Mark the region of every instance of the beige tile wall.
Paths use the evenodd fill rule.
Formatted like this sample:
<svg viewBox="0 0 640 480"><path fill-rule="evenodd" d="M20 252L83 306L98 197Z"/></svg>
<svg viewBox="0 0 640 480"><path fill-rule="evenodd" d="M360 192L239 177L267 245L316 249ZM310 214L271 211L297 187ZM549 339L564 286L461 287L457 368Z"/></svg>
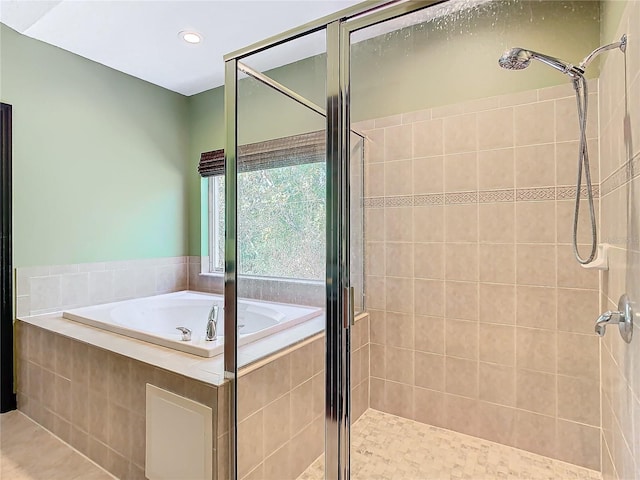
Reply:
<svg viewBox="0 0 640 480"><path fill-rule="evenodd" d="M23 322L17 322L18 408L119 478L144 478L145 432L145 384L150 383L218 409L214 424L214 456L218 478L226 478L228 469L229 415L229 384L217 388L68 338ZM248 478L296 479L324 450L324 337L320 336L264 361L261 367L252 369L240 379L240 440L239 463L242 476ZM40 314L69 308L185 289L222 293L221 277L201 275L201 257L175 257L177 258L44 267L30 267L17 269L18 315ZM357 419L369 406L369 318L364 316L352 329L352 420ZM263 299L307 303L319 293L316 285L297 285L284 288L246 282L247 294Z"/></svg>
<svg viewBox="0 0 640 480"><path fill-rule="evenodd" d="M239 297L278 302L312 306L324 307L326 302L325 295L325 285L321 282L263 277L241 277L237 283ZM204 292L222 294L224 287L224 277L218 274L210 275L201 273L208 271L208 257L192 256L189 260L189 289Z"/></svg>
<svg viewBox="0 0 640 480"><path fill-rule="evenodd" d="M295 479L324 452L325 352L324 336L319 336L312 340L266 364L251 368L240 377L238 384L238 445L238 477L244 479L279 480ZM356 420L368 407L369 389L369 319L365 318L358 321L352 329L352 389L352 421Z"/></svg>
<svg viewBox="0 0 640 480"><path fill-rule="evenodd" d="M636 304L640 296L640 180L637 176L640 172L640 2L632 1L627 4L616 34L616 38L627 32L629 42L625 56L616 51L608 54L602 68L600 80L600 109L601 162L603 198L601 206L602 222L601 241L612 244L609 272L604 273L600 310L615 309L621 294L627 293ZM640 337L637 324L631 344L624 344L615 326L609 328L602 342L601 366L602 378L603 475L605 479L640 479ZM602 39L607 43L615 39Z"/></svg>
<svg viewBox="0 0 640 480"><path fill-rule="evenodd" d="M16 316L24 316L42 314L73 308L183 290L187 288L188 274L187 256L138 260L31 267L16 268Z"/></svg>
<svg viewBox="0 0 640 480"><path fill-rule="evenodd" d="M204 404L216 410L218 403L218 393L215 387L142 363L22 322L17 322L17 374L18 408L24 413L120 479L144 479L145 451L145 384L149 383ZM214 420L213 431L216 439L217 424ZM216 458L215 443L212 455Z"/></svg>
<svg viewBox="0 0 640 480"><path fill-rule="evenodd" d="M581 269L573 258L570 243L578 130L572 86L566 85L369 121L359 126L369 136L365 173L366 298L371 317L371 407L596 469L600 468L599 346L592 325L598 313L598 272ZM591 114L588 135L597 178L597 115ZM591 105L597 104L597 84L591 82ZM581 241L587 241L586 222L581 222Z"/></svg>
<svg viewBox="0 0 640 480"><path fill-rule="evenodd" d="M17 367L18 409L119 478L126 479L144 479L145 451L145 384L149 383L209 406L216 412L213 425L215 470L218 478L227 478L229 447L229 384L217 388L48 331L23 322L17 322ZM320 335L247 369L239 380L239 470L241 478L253 478L281 480L297 478L324 450L324 337ZM369 319L365 317L356 322L352 330L352 418L354 422L369 406Z"/></svg>

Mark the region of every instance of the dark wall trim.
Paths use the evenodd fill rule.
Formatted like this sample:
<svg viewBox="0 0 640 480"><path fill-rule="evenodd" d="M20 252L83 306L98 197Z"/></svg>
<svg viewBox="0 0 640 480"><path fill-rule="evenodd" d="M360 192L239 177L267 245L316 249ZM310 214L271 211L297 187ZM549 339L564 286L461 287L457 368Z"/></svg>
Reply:
<svg viewBox="0 0 640 480"><path fill-rule="evenodd" d="M13 303L12 231L12 106L0 102L0 245L0 369L0 413L16 409L16 396L14 390L14 376Z"/></svg>

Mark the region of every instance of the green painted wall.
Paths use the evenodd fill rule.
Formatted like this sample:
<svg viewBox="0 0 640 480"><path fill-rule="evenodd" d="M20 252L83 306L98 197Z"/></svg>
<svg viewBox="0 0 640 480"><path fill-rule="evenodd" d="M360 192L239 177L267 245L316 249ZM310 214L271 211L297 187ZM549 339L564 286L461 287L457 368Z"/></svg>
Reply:
<svg viewBox="0 0 640 480"><path fill-rule="evenodd" d="M497 66L497 59L508 47L519 46L542 52L576 63L600 44L600 6L598 1L556 1L530 2L504 0L492 3L476 10L417 25L365 40L360 36L352 49L352 119L356 121L480 98L567 83L567 76L534 61L525 72L506 71ZM239 136L245 143L318 129L317 117L302 111L299 106L251 80L242 80L239 89ZM195 173L200 152L224 147L223 87L189 97L190 125L190 171ZM268 75L320 105L324 105L325 57L318 56L268 71ZM206 197L199 189L200 179L195 176L189 178L189 252L194 255L206 253L206 221L205 217ZM594 62L587 73L590 78L598 77L598 63ZM244 61L251 66L251 57Z"/></svg>
<svg viewBox="0 0 640 480"><path fill-rule="evenodd" d="M70 53L19 34L2 24L0 28L0 100L13 105L14 217L14 261L16 267L171 256L187 254L187 206L188 102L187 98Z"/></svg>
<svg viewBox="0 0 640 480"><path fill-rule="evenodd" d="M619 25L628 2L628 0L601 0L601 25L600 29L601 37L601 43L606 44L621 40L615 37Z"/></svg>
<svg viewBox="0 0 640 480"><path fill-rule="evenodd" d="M454 104L459 102L567 83L569 79L561 73L535 61L524 71L506 71L498 66L497 60L504 51L512 47L521 47L540 52L577 64L591 51L599 45L599 3L595 1L525 1L499 0L479 7L471 12L461 12L424 24L402 29L356 44L352 49L352 106L354 119L366 119L435 106ZM598 64L593 63L586 75L591 78L598 77Z"/></svg>
<svg viewBox="0 0 640 480"><path fill-rule="evenodd" d="M224 147L224 89L219 87L188 98L188 108L189 114L188 123L190 135L189 156L187 175L188 193L189 255L207 255L208 248L207 243L208 234L207 229L207 215L201 215L201 211L205 211L208 197L207 184L198 174L197 169L200 153Z"/></svg>

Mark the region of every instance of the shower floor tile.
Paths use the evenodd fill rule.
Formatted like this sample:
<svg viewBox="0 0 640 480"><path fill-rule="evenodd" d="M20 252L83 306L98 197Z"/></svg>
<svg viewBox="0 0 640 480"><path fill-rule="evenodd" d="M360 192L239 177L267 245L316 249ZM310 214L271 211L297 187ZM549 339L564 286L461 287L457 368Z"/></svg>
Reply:
<svg viewBox="0 0 640 480"><path fill-rule="evenodd" d="M352 430L351 478L355 480L412 480L461 479L478 480L482 479L577 480L602 480L600 473L563 462L492 442L369 409L354 424ZM297 480L324 480L324 457L320 457Z"/></svg>
<svg viewBox="0 0 640 480"><path fill-rule="evenodd" d="M12 411L0 415L0 479L13 480L114 480L112 476L53 435L18 411Z"/></svg>

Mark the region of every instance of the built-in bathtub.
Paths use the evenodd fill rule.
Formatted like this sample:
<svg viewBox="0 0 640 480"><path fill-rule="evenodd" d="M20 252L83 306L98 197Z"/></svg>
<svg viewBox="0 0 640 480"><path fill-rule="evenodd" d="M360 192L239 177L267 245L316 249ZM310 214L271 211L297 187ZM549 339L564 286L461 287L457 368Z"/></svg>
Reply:
<svg viewBox="0 0 640 480"><path fill-rule="evenodd" d="M187 291L166 294L69 310L63 313L64 318L116 333L195 355L210 358L223 352L224 344L224 323L223 296ZM238 346L244 345L286 329L321 315L323 310L319 308L250 300L238 300ZM209 312L216 303L219 307L218 336L215 341L205 341L206 328ZM188 328L191 332L191 340L185 342L178 327Z"/></svg>

